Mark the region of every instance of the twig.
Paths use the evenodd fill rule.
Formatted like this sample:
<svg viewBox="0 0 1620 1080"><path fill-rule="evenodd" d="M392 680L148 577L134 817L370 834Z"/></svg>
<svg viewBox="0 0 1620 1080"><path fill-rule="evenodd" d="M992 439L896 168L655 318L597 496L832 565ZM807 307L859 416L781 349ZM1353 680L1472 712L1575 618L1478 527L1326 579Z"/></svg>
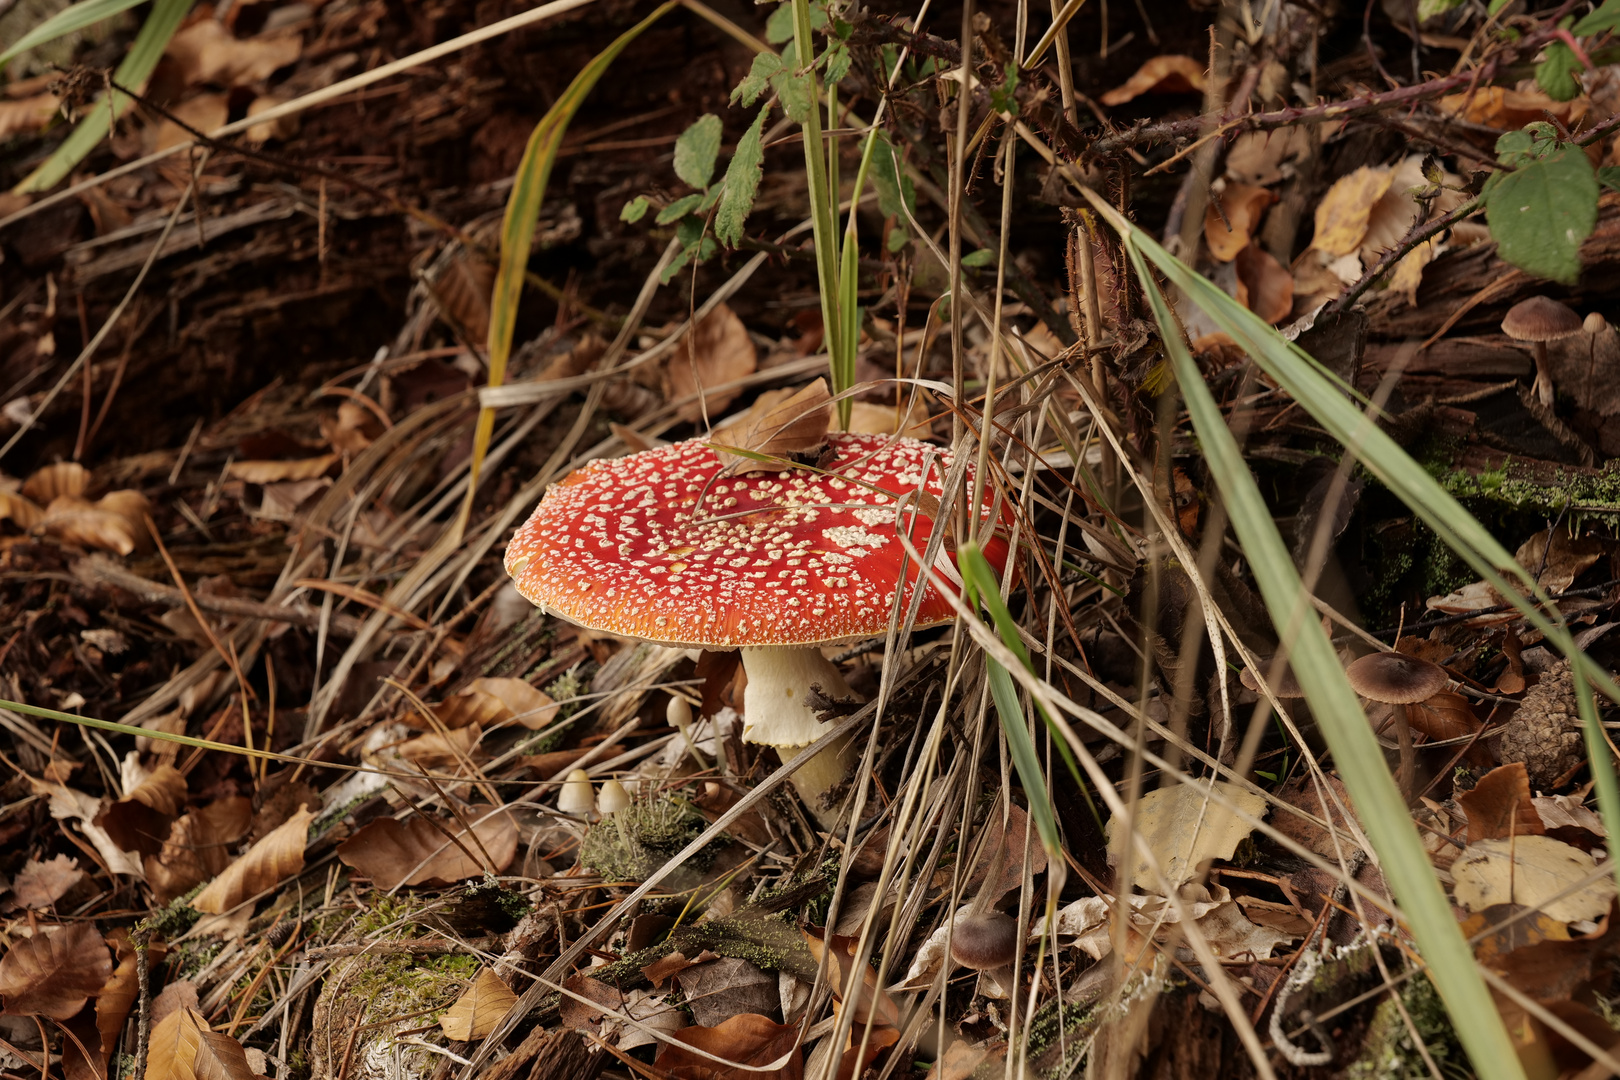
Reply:
<svg viewBox="0 0 1620 1080"><path fill-rule="evenodd" d="M137 1078L145 1077L150 1043L150 1011L151 1001L150 992L148 947L151 931L137 927L131 938L135 953L138 994L137 1045L133 1076Z"/></svg>
<svg viewBox="0 0 1620 1080"><path fill-rule="evenodd" d="M114 587L134 595L144 603L161 603L173 607L186 606L186 599L179 589L140 576L118 565L104 556L97 555L78 560L70 569L74 577L92 587ZM191 597L199 608L220 615L268 620L311 628L319 627L320 611L303 606L279 606L246 599L193 593ZM348 615L333 615L333 630L350 637L359 631L360 620Z"/></svg>

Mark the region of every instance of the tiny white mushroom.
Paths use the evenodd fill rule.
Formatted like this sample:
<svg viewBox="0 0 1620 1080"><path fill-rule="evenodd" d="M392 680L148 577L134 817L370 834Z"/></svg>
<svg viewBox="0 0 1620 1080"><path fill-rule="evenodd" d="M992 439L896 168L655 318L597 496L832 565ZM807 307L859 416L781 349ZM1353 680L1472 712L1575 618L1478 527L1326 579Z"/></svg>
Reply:
<svg viewBox="0 0 1620 1080"><path fill-rule="evenodd" d="M603 784L596 800L596 809L604 816L614 815L630 806L631 797L622 783L616 779L608 779Z"/></svg>
<svg viewBox="0 0 1620 1080"><path fill-rule="evenodd" d="M589 774L584 769L575 769L568 774L558 795L558 809L562 813L581 818L587 817L595 808L595 798Z"/></svg>

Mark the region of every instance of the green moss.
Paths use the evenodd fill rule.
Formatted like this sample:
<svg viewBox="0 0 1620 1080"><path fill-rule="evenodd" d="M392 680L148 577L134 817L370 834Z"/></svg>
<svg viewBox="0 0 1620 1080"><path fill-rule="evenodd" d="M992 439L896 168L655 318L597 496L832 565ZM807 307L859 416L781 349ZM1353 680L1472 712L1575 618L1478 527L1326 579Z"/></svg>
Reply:
<svg viewBox="0 0 1620 1080"><path fill-rule="evenodd" d="M707 823L701 815L665 796L657 796L648 801L636 800L629 806L592 827L581 844L579 864L611 881L642 881L704 831ZM700 873L712 858L712 853L706 849L687 861L687 868Z"/></svg>
<svg viewBox="0 0 1620 1080"><path fill-rule="evenodd" d="M1451 470L1430 465L1430 471L1447 491L1461 500L1485 502L1496 508L1553 517L1563 512L1574 525L1590 520L1611 527L1620 524L1620 468L1612 464L1597 474L1557 471L1549 481L1530 477L1525 470L1511 468L1474 474L1464 470Z"/></svg>
<svg viewBox="0 0 1620 1080"><path fill-rule="evenodd" d="M184 894L176 898L144 921L143 928L167 940L178 939L200 920L202 914L189 904L207 884L200 883Z"/></svg>
<svg viewBox="0 0 1620 1080"><path fill-rule="evenodd" d="M1345 1080L1428 1080L1429 1070L1413 1043L1411 1034L1393 998L1386 997L1376 1009L1360 1054L1344 1073ZM1417 974L1402 989L1400 999L1425 1047L1443 1074L1449 1076L1470 1076L1466 1058L1437 992L1425 976Z"/></svg>

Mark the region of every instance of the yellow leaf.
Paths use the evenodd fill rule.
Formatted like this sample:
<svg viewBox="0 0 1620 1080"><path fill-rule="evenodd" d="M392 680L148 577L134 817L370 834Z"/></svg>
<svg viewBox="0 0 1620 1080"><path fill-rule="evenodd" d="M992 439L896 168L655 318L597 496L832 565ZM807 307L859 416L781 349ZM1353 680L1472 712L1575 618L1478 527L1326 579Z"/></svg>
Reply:
<svg viewBox="0 0 1620 1080"><path fill-rule="evenodd" d="M1126 103L1145 93L1203 92L1206 81L1204 65L1191 57L1178 55L1167 55L1151 58L1122 85L1102 95L1100 101L1105 105L1114 106Z"/></svg>
<svg viewBox="0 0 1620 1080"><path fill-rule="evenodd" d="M210 1031L206 1018L195 1009L184 1007L172 1012L156 1025L151 1034L148 1061L144 1080L252 1080L254 1074L248 1063L242 1046L234 1038Z"/></svg>
<svg viewBox="0 0 1620 1080"><path fill-rule="evenodd" d="M518 1000L517 995L500 980L491 969L486 968L441 1019L440 1024L446 1036L453 1040L468 1041L482 1039L492 1032Z"/></svg>
<svg viewBox="0 0 1620 1080"><path fill-rule="evenodd" d="M1367 231L1372 208L1389 188L1393 177L1392 169L1363 166L1335 182L1317 208L1315 216L1316 233L1312 246L1333 255L1345 255L1358 249Z"/></svg>

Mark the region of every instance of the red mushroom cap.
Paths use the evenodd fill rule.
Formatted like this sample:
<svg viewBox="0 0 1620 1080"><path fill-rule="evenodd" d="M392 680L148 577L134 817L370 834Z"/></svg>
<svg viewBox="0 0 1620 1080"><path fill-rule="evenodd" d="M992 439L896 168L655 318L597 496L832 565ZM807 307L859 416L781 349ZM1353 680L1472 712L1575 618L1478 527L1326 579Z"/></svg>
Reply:
<svg viewBox="0 0 1620 1080"><path fill-rule="evenodd" d="M794 468L725 477L716 452L701 440L692 440L618 459L595 461L553 487L506 548L505 565L518 590L533 603L585 627L674 646L712 648L821 645L884 634L898 587L904 611L920 574L907 560L895 528L897 499L920 490L937 500L953 455L922 441L863 434L834 434L816 472ZM908 538L920 555L935 524L912 498L900 511ZM925 582L916 627L936 625L954 617L949 601ZM983 547L987 559L998 569L1006 563L1008 542L999 534Z"/></svg>

